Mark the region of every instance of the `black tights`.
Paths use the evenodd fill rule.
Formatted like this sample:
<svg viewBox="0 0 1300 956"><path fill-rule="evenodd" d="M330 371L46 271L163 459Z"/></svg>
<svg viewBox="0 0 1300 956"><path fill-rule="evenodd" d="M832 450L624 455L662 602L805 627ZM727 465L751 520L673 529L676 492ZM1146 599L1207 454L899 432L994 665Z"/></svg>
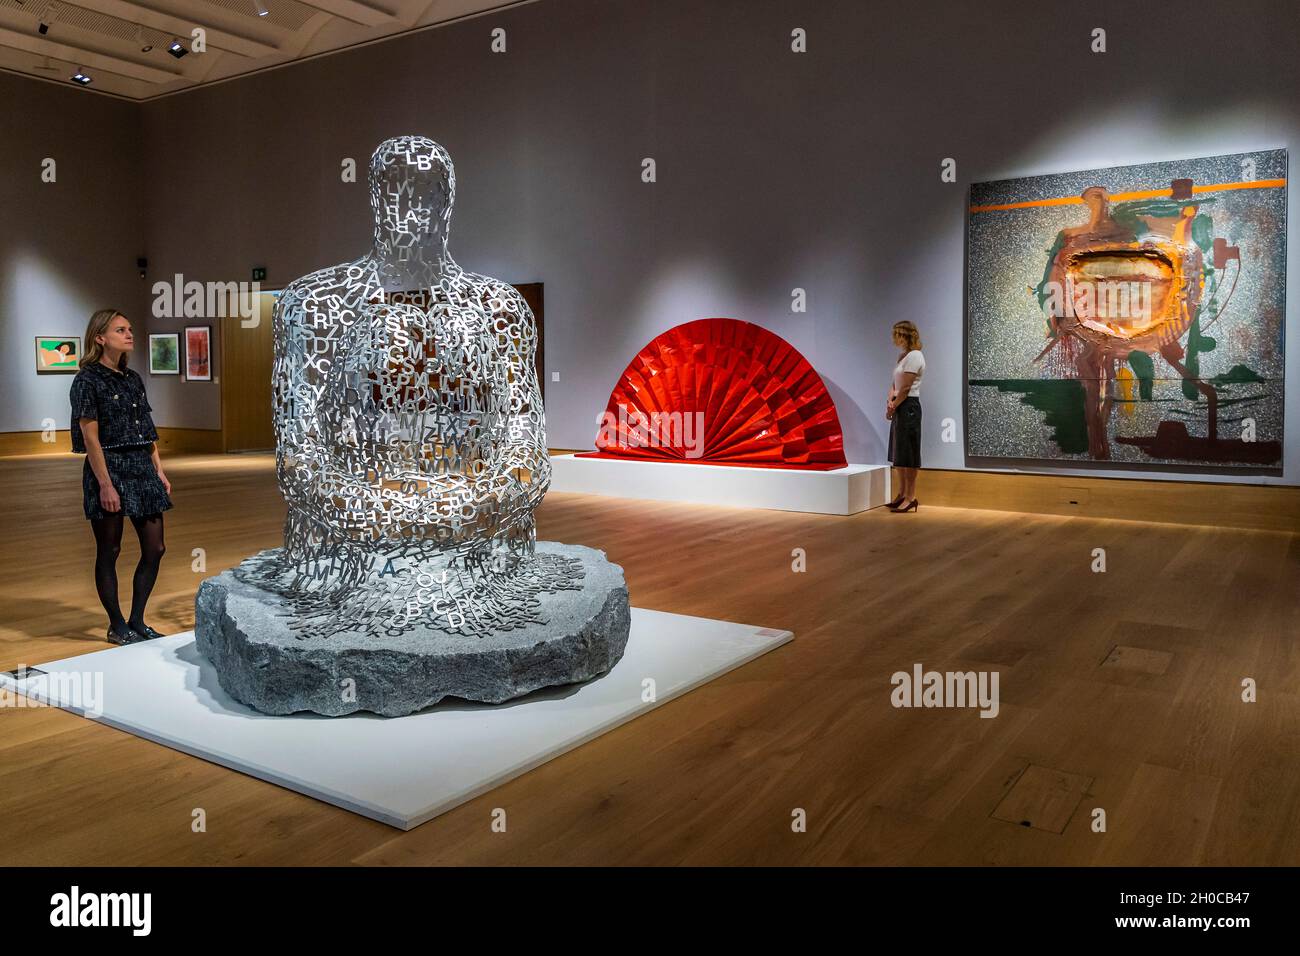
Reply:
<svg viewBox="0 0 1300 956"><path fill-rule="evenodd" d="M139 539L141 557L133 576L132 607L129 621L124 622L118 600L118 585L116 564L120 549L123 530L123 517L120 513L90 520L96 540L95 584L101 603L109 615L111 627L119 627L124 623L135 625L142 624L146 605L156 579L162 557L165 552L162 514L131 518Z"/></svg>

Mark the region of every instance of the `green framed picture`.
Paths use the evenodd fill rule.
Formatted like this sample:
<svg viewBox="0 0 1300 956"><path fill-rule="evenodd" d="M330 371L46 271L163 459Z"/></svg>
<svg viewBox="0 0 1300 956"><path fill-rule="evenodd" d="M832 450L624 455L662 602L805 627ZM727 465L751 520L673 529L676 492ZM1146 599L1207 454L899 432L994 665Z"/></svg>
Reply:
<svg viewBox="0 0 1300 956"><path fill-rule="evenodd" d="M35 336L35 354L37 374L76 374L81 356L81 338L77 336Z"/></svg>
<svg viewBox="0 0 1300 956"><path fill-rule="evenodd" d="M151 375L180 375L180 356L179 333L159 333L149 335L149 370Z"/></svg>

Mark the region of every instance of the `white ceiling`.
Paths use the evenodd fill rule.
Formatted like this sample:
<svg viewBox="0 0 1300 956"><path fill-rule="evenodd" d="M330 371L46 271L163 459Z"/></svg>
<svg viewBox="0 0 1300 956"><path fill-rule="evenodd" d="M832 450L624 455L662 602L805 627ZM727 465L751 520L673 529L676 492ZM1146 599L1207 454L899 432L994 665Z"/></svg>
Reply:
<svg viewBox="0 0 1300 956"><path fill-rule="evenodd" d="M0 69L74 86L69 77L80 68L93 78L88 90L142 100L313 56L533 0L149 0L145 3L129 0L0 0ZM175 58L166 49L175 37L189 48L195 26L205 29L207 50ZM45 36L37 31L42 19L50 26ZM269 15L257 15L259 2ZM150 42L152 51L141 51Z"/></svg>

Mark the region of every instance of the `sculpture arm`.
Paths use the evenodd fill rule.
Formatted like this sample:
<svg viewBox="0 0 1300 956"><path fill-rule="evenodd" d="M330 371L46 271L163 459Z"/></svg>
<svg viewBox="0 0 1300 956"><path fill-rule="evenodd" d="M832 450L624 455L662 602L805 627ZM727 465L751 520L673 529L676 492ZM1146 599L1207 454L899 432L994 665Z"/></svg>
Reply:
<svg viewBox="0 0 1300 956"><path fill-rule="evenodd" d="M522 334L518 349L511 352L510 419L507 429L507 448L503 460L504 467L520 478L527 488L530 510L538 506L549 487L551 469L546 440L545 417L540 384L537 379L535 366L537 335L535 319L528 304L514 289L510 289L513 300L510 304L516 308Z"/></svg>
<svg viewBox="0 0 1300 956"><path fill-rule="evenodd" d="M508 407L503 449L494 468L475 482L481 492L500 493L503 488L524 492L529 513L540 504L550 483L550 463L547 451L543 402L535 368L537 333L535 319L527 303L514 288L504 283L494 285L483 306L490 319L500 358L508 374Z"/></svg>
<svg viewBox="0 0 1300 956"><path fill-rule="evenodd" d="M550 469L540 388L535 371L536 327L530 308L514 288L500 282L486 283L476 303L489 324L484 331L489 350L489 361L497 379L500 399L495 413L503 418L495 449L484 472L471 476L462 474L442 481L445 496L452 502L452 512L463 505L477 513L477 518L454 523L450 540L472 551L489 542L532 540L534 524L533 512L549 487Z"/></svg>
<svg viewBox="0 0 1300 956"><path fill-rule="evenodd" d="M273 420L276 443L277 472L281 493L291 503L305 503L320 455L319 438L316 427L317 406L323 385L321 361L328 362L328 358L314 355L314 336L305 305L309 293L300 280L289 285L277 299L273 314L274 352L272 378L274 409Z"/></svg>

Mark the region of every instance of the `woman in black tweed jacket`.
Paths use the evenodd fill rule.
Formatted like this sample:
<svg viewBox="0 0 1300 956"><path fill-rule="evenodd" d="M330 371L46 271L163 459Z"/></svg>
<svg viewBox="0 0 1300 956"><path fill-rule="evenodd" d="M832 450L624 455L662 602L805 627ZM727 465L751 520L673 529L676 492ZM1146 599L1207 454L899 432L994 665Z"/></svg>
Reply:
<svg viewBox="0 0 1300 956"><path fill-rule="evenodd" d="M170 489L156 446L157 435L141 376L127 366L127 354L134 348L130 322L117 310L105 309L93 314L86 333L87 348L70 390L72 451L86 455L83 471L83 506L96 540L95 582L99 598L109 616L108 640L117 645L164 636L144 622L145 609L165 550L162 512L171 508ZM130 619L124 619L118 602L116 565L125 517L130 518L139 538L141 557L133 578L132 605Z"/></svg>

